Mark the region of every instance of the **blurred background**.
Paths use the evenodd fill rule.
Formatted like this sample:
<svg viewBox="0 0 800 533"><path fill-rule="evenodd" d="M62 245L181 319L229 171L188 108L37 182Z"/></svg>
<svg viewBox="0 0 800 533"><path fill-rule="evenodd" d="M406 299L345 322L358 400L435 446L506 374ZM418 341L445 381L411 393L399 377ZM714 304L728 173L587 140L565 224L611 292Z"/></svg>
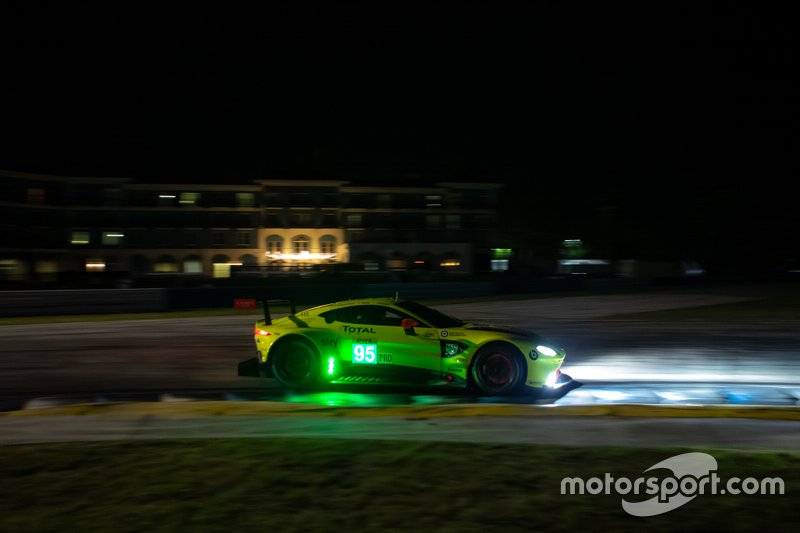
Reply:
<svg viewBox="0 0 800 533"><path fill-rule="evenodd" d="M507 6L432 4L415 9L389 4L378 7L298 4L250 12L171 8L155 10L55 5L10 9L11 28L2 35L4 63L2 148L0 152L0 284L5 288L216 286L266 278L279 285L298 275L387 282L444 280L493 284L475 292L567 288L579 284L661 283L703 279L748 280L792 277L799 270L795 202L789 186L796 172L796 99L792 98L793 36L781 14L742 6L674 8Z"/></svg>

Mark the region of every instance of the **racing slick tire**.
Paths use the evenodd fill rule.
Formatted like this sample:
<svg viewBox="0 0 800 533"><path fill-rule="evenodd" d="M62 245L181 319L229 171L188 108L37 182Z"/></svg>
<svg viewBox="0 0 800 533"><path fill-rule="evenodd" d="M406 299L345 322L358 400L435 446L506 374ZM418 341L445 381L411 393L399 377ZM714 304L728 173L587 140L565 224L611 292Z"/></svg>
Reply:
<svg viewBox="0 0 800 533"><path fill-rule="evenodd" d="M502 343L491 343L480 350L475 357L470 372L471 383L481 393L494 396L501 395L512 395L520 392L527 378L527 368L523 355L515 348Z"/></svg>
<svg viewBox="0 0 800 533"><path fill-rule="evenodd" d="M274 352L270 354L273 374L277 381L285 387L293 389L307 389L315 385L319 382L321 374L320 357L317 351L310 343L298 338L285 340L273 348Z"/></svg>

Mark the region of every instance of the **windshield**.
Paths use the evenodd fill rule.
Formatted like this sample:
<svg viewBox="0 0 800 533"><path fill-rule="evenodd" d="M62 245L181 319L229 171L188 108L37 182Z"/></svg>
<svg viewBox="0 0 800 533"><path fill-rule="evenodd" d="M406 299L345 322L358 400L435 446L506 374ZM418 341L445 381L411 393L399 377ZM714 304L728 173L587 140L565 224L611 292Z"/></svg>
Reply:
<svg viewBox="0 0 800 533"><path fill-rule="evenodd" d="M464 323L460 320L425 306L416 302L408 301L396 302L396 306L408 311L417 316L435 328L449 328L462 326Z"/></svg>

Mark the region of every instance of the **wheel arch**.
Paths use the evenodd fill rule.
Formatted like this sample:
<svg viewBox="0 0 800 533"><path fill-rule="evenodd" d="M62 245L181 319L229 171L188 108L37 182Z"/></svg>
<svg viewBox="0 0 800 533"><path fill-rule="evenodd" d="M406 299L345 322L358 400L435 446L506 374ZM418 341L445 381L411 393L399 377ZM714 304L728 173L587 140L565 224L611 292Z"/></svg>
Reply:
<svg viewBox="0 0 800 533"><path fill-rule="evenodd" d="M313 340L306 336L294 333L291 333L280 336L282 337L271 344L267 353L267 359L266 363L270 372L274 373L273 366L273 361L271 355L275 349L292 340L298 340L313 348L320 357L322 356L322 352L319 346Z"/></svg>
<svg viewBox="0 0 800 533"><path fill-rule="evenodd" d="M527 381L528 373L529 370L525 356L518 346L509 341L500 339L494 339L486 342L480 345L476 346L473 352L467 369L468 383L473 386L472 370L477 359L478 354L486 350L498 347L509 349L514 354L519 356L524 370L523 382Z"/></svg>

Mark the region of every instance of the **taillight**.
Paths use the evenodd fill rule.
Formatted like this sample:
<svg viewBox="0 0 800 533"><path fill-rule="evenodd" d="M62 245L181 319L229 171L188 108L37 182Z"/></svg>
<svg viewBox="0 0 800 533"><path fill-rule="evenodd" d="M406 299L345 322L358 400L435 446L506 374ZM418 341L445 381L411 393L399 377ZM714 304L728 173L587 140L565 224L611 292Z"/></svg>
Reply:
<svg viewBox="0 0 800 533"><path fill-rule="evenodd" d="M254 335L259 336L267 336L271 335L271 333L267 331L257 327L255 327L254 330Z"/></svg>

